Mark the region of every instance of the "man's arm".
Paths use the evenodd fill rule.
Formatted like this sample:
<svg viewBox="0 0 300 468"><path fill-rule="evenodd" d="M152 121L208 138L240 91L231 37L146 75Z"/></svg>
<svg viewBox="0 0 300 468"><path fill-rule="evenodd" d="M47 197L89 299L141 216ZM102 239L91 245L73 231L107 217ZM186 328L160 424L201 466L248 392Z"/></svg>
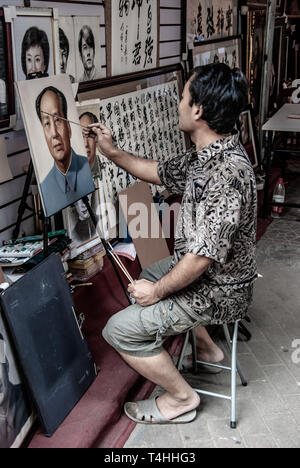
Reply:
<svg viewBox="0 0 300 468"><path fill-rule="evenodd" d="M114 162L115 164L134 176L143 181L157 185L163 185L158 175L157 169L159 164L158 162L152 160L148 160L134 156L115 147L112 141L112 134L110 130L102 124L100 123L90 125L91 128L97 136L97 140L99 151L106 157Z"/></svg>
<svg viewBox="0 0 300 468"><path fill-rule="evenodd" d="M146 280L141 280L136 282L135 285L130 285L128 289L129 293L135 298L140 305L145 307L156 303L185 288L201 277L213 262L211 259L201 256L190 254L186 254L178 264L165 276L156 283L152 283Z"/></svg>

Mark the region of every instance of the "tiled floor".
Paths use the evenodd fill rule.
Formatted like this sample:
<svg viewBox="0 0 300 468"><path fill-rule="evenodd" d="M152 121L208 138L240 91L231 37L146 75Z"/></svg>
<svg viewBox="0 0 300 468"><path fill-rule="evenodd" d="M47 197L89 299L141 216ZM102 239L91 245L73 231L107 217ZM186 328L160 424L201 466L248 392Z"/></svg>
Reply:
<svg viewBox="0 0 300 468"><path fill-rule="evenodd" d="M239 341L238 347L240 361L249 383L247 389L238 384L237 397L238 429L234 430L229 429L230 409L230 402L209 397L203 395L197 419L193 423L186 425L152 426L137 425L126 444L125 448L222 448L293 448L300 447L300 284L300 210L287 210L284 217L274 221L258 245L258 260L259 272L263 277L257 281L253 303L250 310L251 324L246 324L253 336L250 342ZM230 393L230 377L227 372L216 375L203 374L196 377L186 373L186 378L192 385L220 393ZM226 351L225 342L218 338L221 347ZM296 190L294 186L291 192L294 198Z"/></svg>

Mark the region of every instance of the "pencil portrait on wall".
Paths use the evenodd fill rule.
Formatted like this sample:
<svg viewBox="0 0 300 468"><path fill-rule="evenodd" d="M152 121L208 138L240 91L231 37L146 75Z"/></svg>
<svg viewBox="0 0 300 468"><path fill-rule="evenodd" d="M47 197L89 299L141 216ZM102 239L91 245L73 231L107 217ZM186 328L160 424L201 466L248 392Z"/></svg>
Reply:
<svg viewBox="0 0 300 468"><path fill-rule="evenodd" d="M16 66L15 75L16 81L28 80L34 78L41 78L54 75L54 47L52 21L52 17L31 17L17 16L14 20L13 24L14 28L15 62Z"/></svg>
<svg viewBox="0 0 300 468"><path fill-rule="evenodd" d="M75 41L76 49L76 81L81 82L85 82L95 80L102 77L101 62L101 42L100 27L101 17L75 17L74 22Z"/></svg>
<svg viewBox="0 0 300 468"><path fill-rule="evenodd" d="M16 83L17 87L27 136L29 143L45 214L47 217L51 216L94 191L94 185L82 135L82 129L80 125L70 80L67 75L58 75L53 77Z"/></svg>
<svg viewBox="0 0 300 468"><path fill-rule="evenodd" d="M72 17L60 17L59 20L59 73L64 74L68 74L73 84L75 82L76 68L76 62L75 64L76 56L75 44L74 27L74 22Z"/></svg>

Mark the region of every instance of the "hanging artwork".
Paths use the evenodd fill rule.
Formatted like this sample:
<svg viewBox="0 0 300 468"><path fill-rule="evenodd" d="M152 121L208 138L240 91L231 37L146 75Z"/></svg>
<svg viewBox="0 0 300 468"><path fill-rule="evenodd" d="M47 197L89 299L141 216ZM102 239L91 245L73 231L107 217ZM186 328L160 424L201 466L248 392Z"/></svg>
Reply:
<svg viewBox="0 0 300 468"><path fill-rule="evenodd" d="M238 17L237 0L229 0L225 2L222 0L187 0L187 42L192 44L199 41L203 41L212 40L229 37L237 35Z"/></svg>
<svg viewBox="0 0 300 468"><path fill-rule="evenodd" d="M178 116L178 104L180 97L179 93L178 82L174 81L123 95L101 100L99 116L100 121L111 129L114 143L121 149L140 157L154 160L163 161L186 151L184 135L179 129ZM102 170L104 174L107 201L113 202L117 201L118 193L135 184L138 180L104 157L100 156ZM153 188L154 194L157 188Z"/></svg>
<svg viewBox="0 0 300 468"><path fill-rule="evenodd" d="M59 66L59 73L64 74L68 74L73 84L75 82L76 70L76 53L74 31L74 21L72 17L59 17L59 55L60 59Z"/></svg>
<svg viewBox="0 0 300 468"><path fill-rule="evenodd" d="M193 61L192 66L193 68L204 65L216 63L224 63L233 68L241 68L241 39L237 38L236 39L232 39L222 42L203 44L194 47L192 52L193 56Z"/></svg>
<svg viewBox="0 0 300 468"><path fill-rule="evenodd" d="M263 56L266 20L266 10L250 10L248 13L247 24L248 22L247 41L247 69L246 73L249 81L249 97L254 109L254 116L256 117L259 112L261 89L261 82L263 71Z"/></svg>
<svg viewBox="0 0 300 468"><path fill-rule="evenodd" d="M14 7L9 7L5 9L6 20L9 18L12 24L12 29L14 49L14 60L15 80L20 81L51 76L55 74L57 70L55 66L58 50L55 49L56 37L58 25L57 19L54 19L54 9L42 9Z"/></svg>
<svg viewBox="0 0 300 468"><path fill-rule="evenodd" d="M123 0L119 1L109 0L106 4L106 24L109 25L107 39L107 54L108 74L113 76L156 68L159 64L159 11L159 0Z"/></svg>
<svg viewBox="0 0 300 468"><path fill-rule="evenodd" d="M58 75L53 77L16 83L27 135L44 210L45 216L49 217L94 191L94 185L81 131L71 83L67 75Z"/></svg>
<svg viewBox="0 0 300 468"><path fill-rule="evenodd" d="M246 150L253 167L255 170L259 165L260 161L258 140L255 125L255 121L253 117L252 107L250 104L245 111L240 114L239 121L239 126L241 141Z"/></svg>
<svg viewBox="0 0 300 468"><path fill-rule="evenodd" d="M90 17L80 16L76 17L59 17L59 39L60 61L60 73L68 73L72 82L85 82L99 79L103 76L101 65L101 46L100 25L102 21L102 17Z"/></svg>

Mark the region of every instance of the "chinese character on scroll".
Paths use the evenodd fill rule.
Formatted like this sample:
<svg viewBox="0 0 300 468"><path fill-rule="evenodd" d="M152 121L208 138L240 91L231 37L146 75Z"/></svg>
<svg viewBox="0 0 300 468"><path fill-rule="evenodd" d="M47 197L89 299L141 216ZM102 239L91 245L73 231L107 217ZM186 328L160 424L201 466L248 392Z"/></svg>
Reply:
<svg viewBox="0 0 300 468"><path fill-rule="evenodd" d="M98 117L99 121L111 129L114 143L120 148L139 157L161 161L166 160L186 151L185 135L179 130L178 113L179 91L177 79L168 83L155 86L118 96L101 100ZM136 183L136 179L103 156L100 156L101 179L103 183L106 202L116 202L120 192ZM154 195L158 188L153 186Z"/></svg>
<svg viewBox="0 0 300 468"><path fill-rule="evenodd" d="M119 1L111 1L111 72L112 76L146 70L157 67L158 55L158 0L121 0Z"/></svg>

